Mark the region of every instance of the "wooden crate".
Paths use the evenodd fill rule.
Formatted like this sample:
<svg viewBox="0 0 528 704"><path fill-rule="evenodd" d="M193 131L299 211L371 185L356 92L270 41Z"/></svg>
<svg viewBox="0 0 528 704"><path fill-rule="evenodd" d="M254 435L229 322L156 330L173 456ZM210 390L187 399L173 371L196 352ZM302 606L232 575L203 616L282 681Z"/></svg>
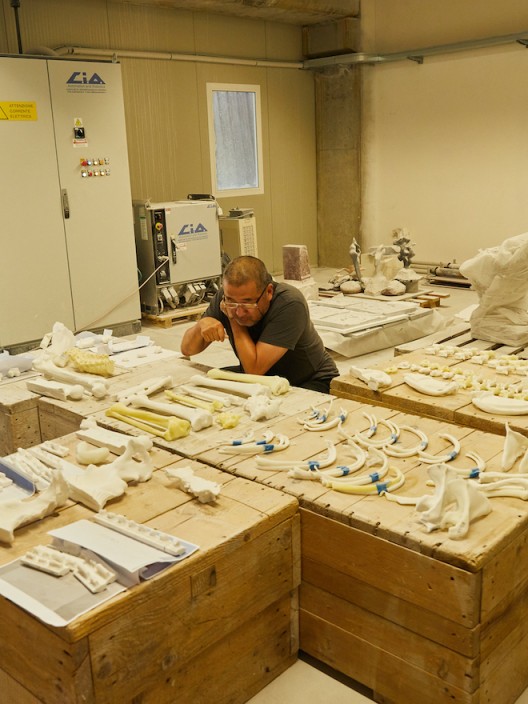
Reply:
<svg viewBox="0 0 528 704"><path fill-rule="evenodd" d="M528 606L528 520L524 502L517 499L492 499L493 513L472 524L467 538L458 541L450 540L445 532L426 533L416 522L413 507L394 504L381 497L350 495L325 489L319 482L291 479L286 472L258 469L254 458L220 455L204 454L230 472L294 495L299 501L302 521L301 540L302 578L300 608L300 649L374 690L376 701L397 704L511 704L528 685L528 669L525 665L528 631L524 616ZM343 428L350 433L368 427L364 411L424 430L429 439L428 452L443 453L446 445L440 434L448 431L461 441L461 454L456 466L469 466L464 453L477 449L491 471L500 469L503 440L495 435L441 421L399 413L393 409L368 406L344 399L337 400L350 412ZM327 439L340 443L336 430L311 434L294 425L294 417L275 421L275 427L289 435L293 442L280 456L296 459L315 459L325 452ZM414 458L390 460L405 474L406 482L398 493L417 497L433 491L427 487L426 467ZM337 464L346 464L346 448L338 443Z"/></svg>
<svg viewBox="0 0 528 704"><path fill-rule="evenodd" d="M191 463L198 475L222 483L222 493L214 505L203 505L172 487L160 469L149 482L128 489L127 494L107 508L200 545L199 552L82 616L63 629L47 626L5 598L0 598L2 660L0 667L1 700L32 704L81 704L127 702L167 704L177 701L183 704L244 702L294 662L298 648L299 521L297 501L290 496L195 462ZM92 514L89 510L75 503L47 518L18 530L13 547L0 547L0 563L6 563L35 545L50 542L46 532ZM165 465L169 454L160 450Z"/></svg>
<svg viewBox="0 0 528 704"><path fill-rule="evenodd" d="M0 456L6 455L16 451L18 447L26 448L41 442L41 432L37 404L38 396L28 391L24 380L16 382L4 383L0 385Z"/></svg>

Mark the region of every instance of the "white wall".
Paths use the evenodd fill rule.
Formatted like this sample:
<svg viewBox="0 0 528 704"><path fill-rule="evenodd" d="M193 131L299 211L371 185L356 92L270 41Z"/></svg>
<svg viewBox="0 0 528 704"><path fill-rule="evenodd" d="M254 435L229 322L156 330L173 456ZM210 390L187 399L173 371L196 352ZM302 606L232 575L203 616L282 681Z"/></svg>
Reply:
<svg viewBox="0 0 528 704"><path fill-rule="evenodd" d="M409 61L364 67L362 110L362 167L363 171L362 234L363 247L390 241L393 228L408 227L415 243L416 261L462 261L476 253L478 249L496 245L507 237L528 231L528 133L526 116L528 112L528 51L520 45L512 43L504 46L427 58L422 65ZM378 13L365 28L371 51L376 43L385 51L397 51L473 38L528 30L528 14L525 25L518 15L520 3L511 1L501 6L503 17L515 17L515 22L497 27L488 15L489 25L485 26L486 8L496 11L499 3L479 2L478 33L469 16L461 30L454 3L443 4L444 32L433 36L431 28L418 38L427 21L434 27L433 5L427 0L419 7L415 0L397 3L405 11L400 18L403 36L398 43L398 30L385 15L380 19L380 5L388 11L393 5L383 0L377 2ZM469 0L461 4L467 17L469 4L477 11L476 3ZM458 31L449 33L449 21ZM523 11L526 16L528 4L524 3Z"/></svg>

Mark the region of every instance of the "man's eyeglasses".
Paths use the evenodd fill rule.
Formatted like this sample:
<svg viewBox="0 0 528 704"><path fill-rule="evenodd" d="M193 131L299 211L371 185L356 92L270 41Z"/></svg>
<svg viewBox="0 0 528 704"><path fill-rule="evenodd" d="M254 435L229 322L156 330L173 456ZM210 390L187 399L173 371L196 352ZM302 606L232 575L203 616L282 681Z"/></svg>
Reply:
<svg viewBox="0 0 528 704"><path fill-rule="evenodd" d="M268 286L267 284L255 302L244 302L240 303L228 300L223 296L223 303L226 308L230 310L234 310L238 308L248 311L258 309L258 305L262 297Z"/></svg>

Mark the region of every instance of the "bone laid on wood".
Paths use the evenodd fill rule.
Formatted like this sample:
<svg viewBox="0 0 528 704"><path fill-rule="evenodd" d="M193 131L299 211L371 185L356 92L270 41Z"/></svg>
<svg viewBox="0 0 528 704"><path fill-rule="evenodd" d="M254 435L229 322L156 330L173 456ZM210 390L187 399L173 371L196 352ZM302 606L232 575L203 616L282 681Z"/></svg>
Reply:
<svg viewBox="0 0 528 704"><path fill-rule="evenodd" d="M290 385L288 380L277 375L273 376L249 374L234 372L217 368L208 370L207 376L213 379L217 379L263 385L270 388L272 395L281 395L286 393L290 390Z"/></svg>
<svg viewBox="0 0 528 704"><path fill-rule="evenodd" d="M257 395L271 395L271 390L269 386L255 383L251 384L238 381L231 381L220 379L213 379L208 377L197 375L193 375L189 381L196 386L202 386L246 397Z"/></svg>

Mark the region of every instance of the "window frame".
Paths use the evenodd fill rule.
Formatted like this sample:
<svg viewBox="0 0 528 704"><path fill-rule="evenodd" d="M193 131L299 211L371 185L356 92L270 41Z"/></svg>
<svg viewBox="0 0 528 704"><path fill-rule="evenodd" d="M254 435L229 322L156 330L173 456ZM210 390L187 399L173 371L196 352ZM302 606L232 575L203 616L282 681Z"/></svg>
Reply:
<svg viewBox="0 0 528 704"><path fill-rule="evenodd" d="M217 197L236 197L260 194L264 194L264 183L262 149L262 119L261 106L260 85L221 83L206 83L207 96L208 124L212 193ZM215 91L226 92L254 93L255 98L255 110L256 168L258 183L257 187L244 187L225 189L219 189L217 178L216 139L214 112L214 104L213 95Z"/></svg>

